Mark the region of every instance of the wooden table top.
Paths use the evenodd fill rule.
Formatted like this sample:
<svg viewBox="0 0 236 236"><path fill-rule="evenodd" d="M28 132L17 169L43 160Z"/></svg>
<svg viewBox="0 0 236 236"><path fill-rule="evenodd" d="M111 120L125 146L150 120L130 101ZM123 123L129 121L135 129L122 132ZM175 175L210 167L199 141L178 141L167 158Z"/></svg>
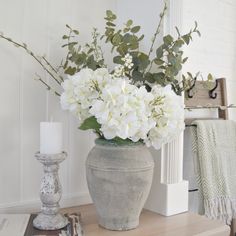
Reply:
<svg viewBox="0 0 236 236"><path fill-rule="evenodd" d="M173 216L167 217L162 216L153 212L146 210L143 211L140 218L140 224L138 228L133 230L120 232L107 230L101 227L97 223L97 219L95 210L94 205L91 204L83 206L65 209L64 211L68 213L78 211L82 214L82 225L85 235L86 236L195 236L230 236L230 228L219 221L214 220L210 220L202 216L190 213L184 213Z"/></svg>

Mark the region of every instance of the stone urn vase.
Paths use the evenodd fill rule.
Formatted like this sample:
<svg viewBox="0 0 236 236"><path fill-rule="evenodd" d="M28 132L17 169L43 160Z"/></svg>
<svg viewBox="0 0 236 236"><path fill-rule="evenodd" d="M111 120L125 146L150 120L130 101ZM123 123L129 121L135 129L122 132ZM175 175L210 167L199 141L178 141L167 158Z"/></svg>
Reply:
<svg viewBox="0 0 236 236"><path fill-rule="evenodd" d="M99 225L110 230L128 230L136 228L139 224L139 217L149 193L151 186L153 174L154 162L151 154L146 146L141 143L124 143L120 144L110 141L97 138L95 147L89 153L86 163L86 173L89 190L97 212Z"/></svg>

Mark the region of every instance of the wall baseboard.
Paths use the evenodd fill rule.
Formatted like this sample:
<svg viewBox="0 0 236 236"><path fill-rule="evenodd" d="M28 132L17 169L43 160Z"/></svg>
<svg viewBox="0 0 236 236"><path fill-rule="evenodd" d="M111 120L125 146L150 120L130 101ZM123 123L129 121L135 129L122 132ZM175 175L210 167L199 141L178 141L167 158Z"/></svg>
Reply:
<svg viewBox="0 0 236 236"><path fill-rule="evenodd" d="M0 213L14 213L18 214L26 213L39 212L41 207L41 203L39 199L35 200L33 200L20 202L16 202L5 204L1 204L0 207ZM76 206L88 204L92 202L91 198L88 192L83 193L71 194L63 196L60 202L61 209L62 208Z"/></svg>

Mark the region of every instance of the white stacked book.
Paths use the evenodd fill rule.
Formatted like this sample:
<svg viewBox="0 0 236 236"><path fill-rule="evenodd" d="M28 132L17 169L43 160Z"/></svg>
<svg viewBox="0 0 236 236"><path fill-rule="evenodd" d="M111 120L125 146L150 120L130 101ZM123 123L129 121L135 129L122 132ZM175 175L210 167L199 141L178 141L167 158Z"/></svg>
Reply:
<svg viewBox="0 0 236 236"><path fill-rule="evenodd" d="M68 225L64 228L60 230L50 231L43 230L39 230L33 227L33 219L37 216L34 214L0 214L0 236L46 236L50 235L59 236L83 236L83 231L81 227L81 217L79 213L72 213L70 214L65 214L68 220Z"/></svg>
<svg viewBox="0 0 236 236"><path fill-rule="evenodd" d="M0 214L0 236L24 236L26 228L28 224L30 216L30 214Z"/></svg>

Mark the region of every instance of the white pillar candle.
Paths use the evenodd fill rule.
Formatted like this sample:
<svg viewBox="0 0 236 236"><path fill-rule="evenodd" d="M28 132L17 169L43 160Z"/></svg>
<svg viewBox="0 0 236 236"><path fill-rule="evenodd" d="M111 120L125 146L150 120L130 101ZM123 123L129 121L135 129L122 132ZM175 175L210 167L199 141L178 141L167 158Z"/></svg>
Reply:
<svg viewBox="0 0 236 236"><path fill-rule="evenodd" d="M62 152L62 144L63 140L62 127L62 123L58 122L41 122L40 125L40 153L43 154L57 154Z"/></svg>

